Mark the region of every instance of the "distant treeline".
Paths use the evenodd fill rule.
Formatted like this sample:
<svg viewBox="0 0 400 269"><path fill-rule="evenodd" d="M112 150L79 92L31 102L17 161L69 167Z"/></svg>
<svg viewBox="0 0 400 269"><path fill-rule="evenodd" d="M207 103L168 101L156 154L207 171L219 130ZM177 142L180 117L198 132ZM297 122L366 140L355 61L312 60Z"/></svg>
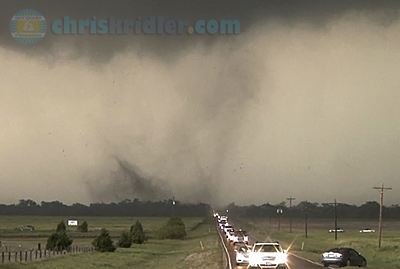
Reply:
<svg viewBox="0 0 400 269"><path fill-rule="evenodd" d="M18 204L6 205L0 203L0 215L28 215L51 216L128 216L157 217L170 217L174 215L185 217L204 217L210 214L210 206L204 203L190 204L180 203L179 201L167 200L154 202L150 201L139 201L138 199L130 200L125 200L118 203L93 203L88 206L83 204L77 203L70 205L66 205L58 201L47 202L43 201L39 204L32 200L28 199L29 200L20 200Z"/></svg>
<svg viewBox="0 0 400 269"><path fill-rule="evenodd" d="M223 215L227 209L229 216L246 217L256 218L260 217L269 218L278 218L278 209L282 209L282 213L279 213L281 218L288 218L291 216L294 218L304 218L306 213L309 217L320 218L334 218L335 210L335 205L332 203L314 203L306 201L302 201L296 205L291 207L284 202L280 204L274 205L268 204L270 203L260 205L238 206L232 203L222 210L220 211ZM336 210L338 218L355 219L377 219L379 216L379 212L380 204L374 201L369 201L360 206L344 204L345 203L337 203ZM388 207L383 206L383 215L385 219L400 219L400 205L393 205Z"/></svg>

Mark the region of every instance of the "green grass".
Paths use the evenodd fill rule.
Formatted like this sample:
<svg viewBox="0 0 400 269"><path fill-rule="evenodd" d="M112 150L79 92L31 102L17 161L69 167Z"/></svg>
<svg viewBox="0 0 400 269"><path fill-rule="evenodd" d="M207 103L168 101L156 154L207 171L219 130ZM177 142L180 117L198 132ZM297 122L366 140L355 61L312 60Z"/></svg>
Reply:
<svg viewBox="0 0 400 269"><path fill-rule="evenodd" d="M158 240L152 239L141 245L134 245L130 248L125 249L119 248L113 253L100 253L72 254L46 260L22 263L0 265L0 268L29 268L27 269L65 268L131 268L222 268L222 252L214 221L204 223L202 218L183 218L187 228L188 237L183 240ZM153 232L164 224L168 218L118 218L100 217L98 218L84 218L89 223L96 223L95 228L97 226L106 228L118 235L124 230L128 230L130 226L138 219L142 222L144 229L149 232ZM85 238L74 239L74 244L81 245L92 241ZM37 242L37 238L25 238L23 237L19 239L28 244L29 241ZM47 220L52 220L57 224L61 219L52 217ZM32 221L28 223L35 226L41 227L38 223L34 224ZM46 224L41 232L45 232ZM30 217L25 217L26 221Z"/></svg>
<svg viewBox="0 0 400 269"><path fill-rule="evenodd" d="M281 228L278 232L276 220L271 222L269 219L236 219L235 223L247 229L250 234L261 240L279 240L285 248L290 248L289 251L308 259L319 262L321 258L321 253L334 247L352 247L362 254L367 260L368 264L368 268L400 268L400 231L396 232L397 222L387 222L387 230L382 233L382 247L378 249L378 233L360 233L358 229L366 227L365 222L352 220L348 221L341 221L340 226L345 227L350 227L343 233L338 233L336 241L333 233L328 233L328 229L332 227L331 221L321 220L310 220L306 239L305 236L305 227L304 223L294 221L292 233L289 231L286 219L284 225L281 222Z"/></svg>
<svg viewBox="0 0 400 269"><path fill-rule="evenodd" d="M92 241L99 233L93 229L97 227L105 228L110 231L110 235L117 241L123 231L128 231L133 224L139 219L145 231L149 236L153 236L155 232L169 218L155 217L91 217L79 217L79 218L59 216L0 216L0 239L3 246L0 249L4 251L6 245L8 250L19 250L19 244L23 250L37 248L39 242L44 247L48 238L55 230L58 223L63 220L67 224L68 219L78 219L80 223L87 221L89 228L89 233L76 232L76 227L68 227L68 235L74 240L72 245L86 246L90 246ZM204 218L183 218L187 229L189 230L196 226ZM19 228L26 225L33 225L36 231L20 231Z"/></svg>

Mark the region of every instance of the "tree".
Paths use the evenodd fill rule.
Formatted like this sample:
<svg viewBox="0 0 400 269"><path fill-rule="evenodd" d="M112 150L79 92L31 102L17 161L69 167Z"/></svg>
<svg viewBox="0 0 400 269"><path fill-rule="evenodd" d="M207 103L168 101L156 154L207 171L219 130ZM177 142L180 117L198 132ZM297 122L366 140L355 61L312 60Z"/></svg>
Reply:
<svg viewBox="0 0 400 269"><path fill-rule="evenodd" d="M69 249L73 241L73 240L69 238L65 231L60 231L62 232L58 232L54 233L48 238L46 246L46 249L51 250L59 250L57 251L67 250Z"/></svg>
<svg viewBox="0 0 400 269"><path fill-rule="evenodd" d="M144 231L143 230L142 224L138 221L137 220L135 224L131 226L130 231L132 242L133 243L140 244L144 243L147 239L147 236L146 236Z"/></svg>
<svg viewBox="0 0 400 269"><path fill-rule="evenodd" d="M120 247L125 248L129 248L132 244L132 237L131 233L124 231L126 232L122 232L121 236L117 244Z"/></svg>
<svg viewBox="0 0 400 269"><path fill-rule="evenodd" d="M68 230L66 228L66 226L64 222L65 221L61 221L57 226L56 231L58 233L64 231Z"/></svg>
<svg viewBox="0 0 400 269"><path fill-rule="evenodd" d="M167 223L162 226L157 232L157 236L161 239L182 239L187 235L184 223L180 217L171 217L167 222Z"/></svg>
<svg viewBox="0 0 400 269"><path fill-rule="evenodd" d="M110 236L108 230L104 229L102 229L101 234L95 238L92 244L95 248L97 250L103 252L114 252L116 249Z"/></svg>
<svg viewBox="0 0 400 269"><path fill-rule="evenodd" d="M88 232L88 225L86 221L85 220L82 224L77 227L77 231L82 232Z"/></svg>
<svg viewBox="0 0 400 269"><path fill-rule="evenodd" d="M143 228L141 223L137 220L135 224L130 227L130 231L131 233L135 233L139 231L142 231L143 233Z"/></svg>

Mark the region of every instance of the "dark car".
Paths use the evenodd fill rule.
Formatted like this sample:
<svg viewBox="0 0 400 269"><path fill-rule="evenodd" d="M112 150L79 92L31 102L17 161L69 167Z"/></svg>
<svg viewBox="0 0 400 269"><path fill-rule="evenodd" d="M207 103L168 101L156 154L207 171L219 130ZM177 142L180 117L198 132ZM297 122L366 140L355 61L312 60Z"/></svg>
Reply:
<svg viewBox="0 0 400 269"><path fill-rule="evenodd" d="M367 262L365 257L363 257L360 253L355 250L351 248L341 247L337 248L334 248L322 253L322 262L325 268L326 267L327 267L331 264L335 264L341 266L354 266L365 267L367 266Z"/></svg>
<svg viewBox="0 0 400 269"><path fill-rule="evenodd" d="M249 240L249 236L246 231L240 229L240 230L234 232L234 234L231 238L231 240L233 243L234 244L239 243L243 243L248 244Z"/></svg>

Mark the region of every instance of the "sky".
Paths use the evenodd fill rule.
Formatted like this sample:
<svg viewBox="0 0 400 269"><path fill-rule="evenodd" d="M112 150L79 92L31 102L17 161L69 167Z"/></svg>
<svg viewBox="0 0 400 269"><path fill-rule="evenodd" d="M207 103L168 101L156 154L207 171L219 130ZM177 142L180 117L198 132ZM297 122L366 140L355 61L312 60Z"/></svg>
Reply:
<svg viewBox="0 0 400 269"><path fill-rule="evenodd" d="M233 202L240 205L271 203L278 204L290 197L296 197L295 201L332 202L335 198L339 202L359 205L369 201L379 201L379 191L371 188L383 184L394 189L385 192L385 205L399 204L400 176L400 28L398 1L106 1L15 1L1 1L0 38L1 85L0 112L0 183L2 187L1 203L14 203L22 199L31 199L38 202L58 200L67 204L118 201L135 198L155 201L173 198L183 202L223 205ZM56 33L52 27L53 21L62 20L67 16L72 20L111 20L112 16L119 20L139 20L143 23L152 16L163 16L164 20L188 20L192 27L196 21L239 20L241 33L189 33L187 26L182 33L135 33L132 27L127 34L89 32L89 27L81 34ZM10 31L10 23L14 15L24 9L34 9L43 15L48 26L44 38L34 44L23 44L14 39Z"/></svg>

